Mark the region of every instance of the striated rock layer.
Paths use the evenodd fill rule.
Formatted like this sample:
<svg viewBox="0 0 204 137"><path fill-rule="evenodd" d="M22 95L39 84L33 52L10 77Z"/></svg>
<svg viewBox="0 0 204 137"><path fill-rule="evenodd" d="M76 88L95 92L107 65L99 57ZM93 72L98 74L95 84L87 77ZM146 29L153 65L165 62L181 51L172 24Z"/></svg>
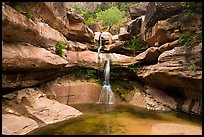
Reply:
<svg viewBox="0 0 204 137"><path fill-rule="evenodd" d="M7 94L3 96L2 105L2 134L9 135L18 135L25 134L36 128L37 128L50 124L62 121L71 118L76 117L82 114L81 112L70 106L65 105L53 100L48 99L45 94L44 94L38 89L28 88L8 94Z"/></svg>

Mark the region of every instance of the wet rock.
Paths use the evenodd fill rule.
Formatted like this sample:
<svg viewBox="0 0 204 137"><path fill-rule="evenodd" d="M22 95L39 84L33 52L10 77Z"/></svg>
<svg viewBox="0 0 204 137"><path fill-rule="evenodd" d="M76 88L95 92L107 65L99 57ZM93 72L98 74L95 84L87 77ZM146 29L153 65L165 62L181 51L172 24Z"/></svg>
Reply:
<svg viewBox="0 0 204 137"><path fill-rule="evenodd" d="M139 17L135 18L137 19L132 20L126 24L127 28L127 32L131 34L132 35L137 35L141 33L142 26L143 24L142 25L145 16L141 16Z"/></svg>
<svg viewBox="0 0 204 137"><path fill-rule="evenodd" d="M130 64L134 62L136 58L127 56L114 53L100 53L99 56L100 57L99 64L96 61L98 54L96 52L86 51L78 52L72 51L68 51L64 54L66 54L66 60L71 64L76 64L78 66L90 68L101 69L103 69L105 60L109 59L110 60L112 65L116 65L125 66Z"/></svg>
<svg viewBox="0 0 204 137"><path fill-rule="evenodd" d="M202 130L199 126L187 125L183 124L167 123L163 123L161 124L157 124L153 125L151 131L151 135L200 135L202 134Z"/></svg>

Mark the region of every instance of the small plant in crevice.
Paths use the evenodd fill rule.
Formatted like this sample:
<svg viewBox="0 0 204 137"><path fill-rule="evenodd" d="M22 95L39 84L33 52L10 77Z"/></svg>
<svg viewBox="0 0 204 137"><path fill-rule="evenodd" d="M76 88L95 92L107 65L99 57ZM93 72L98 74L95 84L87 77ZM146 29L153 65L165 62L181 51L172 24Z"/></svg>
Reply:
<svg viewBox="0 0 204 137"><path fill-rule="evenodd" d="M87 71L86 69L85 77L87 78L91 78L95 77L96 73L96 70L92 69L88 69Z"/></svg>
<svg viewBox="0 0 204 137"><path fill-rule="evenodd" d="M192 63L193 64L190 64L188 68L190 69L188 70L195 71L196 71L197 67L198 68L196 64Z"/></svg>
<svg viewBox="0 0 204 137"><path fill-rule="evenodd" d="M66 49L68 47L61 42L57 42L55 46L56 49L55 50L56 54L60 56L62 56L63 53L63 49Z"/></svg>
<svg viewBox="0 0 204 137"><path fill-rule="evenodd" d="M135 57L135 51L140 49L146 47L146 43L141 39L137 36L131 36L130 40L124 45L125 47L130 48L133 52Z"/></svg>
<svg viewBox="0 0 204 137"><path fill-rule="evenodd" d="M197 44L202 41L202 31L198 32L194 34L192 34L192 33L188 31L185 31L181 33L179 40L179 44L183 46L183 45L190 46L196 44Z"/></svg>

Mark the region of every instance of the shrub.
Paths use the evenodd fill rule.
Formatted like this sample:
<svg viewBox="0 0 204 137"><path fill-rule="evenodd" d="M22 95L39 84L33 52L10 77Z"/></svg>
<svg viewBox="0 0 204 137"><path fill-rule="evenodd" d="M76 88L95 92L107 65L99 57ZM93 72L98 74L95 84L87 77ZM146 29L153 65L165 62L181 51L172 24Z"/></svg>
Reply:
<svg viewBox="0 0 204 137"><path fill-rule="evenodd" d="M191 71L196 71L197 67L197 65L195 64L191 64L190 63L189 68Z"/></svg>
<svg viewBox="0 0 204 137"><path fill-rule="evenodd" d="M189 16L194 15L198 13L201 14L202 12L202 2L181 2L181 5L183 9L184 15Z"/></svg>
<svg viewBox="0 0 204 137"><path fill-rule="evenodd" d="M87 71L86 69L85 77L88 78L95 77L96 71L97 70L92 69L88 69Z"/></svg>
<svg viewBox="0 0 204 137"><path fill-rule="evenodd" d="M182 32L179 39L179 44L183 46L184 45L188 46L193 45L202 41L202 31L198 32L195 34L190 33L189 31L184 31L186 32Z"/></svg>
<svg viewBox="0 0 204 137"><path fill-rule="evenodd" d="M55 48L56 48L55 51L57 55L62 56L63 50L64 49L68 47L61 42L57 42Z"/></svg>
<svg viewBox="0 0 204 137"><path fill-rule="evenodd" d="M130 40L126 43L128 44L125 44L125 47L129 47L134 53L135 56L135 51L140 49L141 48L145 47L146 45L146 43L141 39L137 36L131 36Z"/></svg>

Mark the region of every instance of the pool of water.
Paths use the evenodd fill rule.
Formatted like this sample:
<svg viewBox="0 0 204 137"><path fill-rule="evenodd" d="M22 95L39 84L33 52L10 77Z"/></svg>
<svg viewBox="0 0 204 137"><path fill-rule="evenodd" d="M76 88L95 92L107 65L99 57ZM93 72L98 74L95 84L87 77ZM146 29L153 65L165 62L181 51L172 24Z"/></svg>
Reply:
<svg viewBox="0 0 204 137"><path fill-rule="evenodd" d="M179 130L179 133L173 129L168 129L174 131L164 131L168 134L174 132L176 132L172 134L187 134L190 132L190 134L202 134L202 120L201 116L197 116L178 112L164 112L148 110L134 106L125 104L116 105L94 104L82 104L78 105L71 105L83 113L82 115L65 121L54 124L51 124L41 128L35 130L29 133L35 135L140 135L157 134L157 130L155 125L164 124L169 128L168 124L186 125L191 127L185 127L188 129L184 129ZM169 130L166 128L162 129L158 129L158 134L163 132L160 130ZM164 126L159 125L163 128ZM175 126L172 127L176 128Z"/></svg>

